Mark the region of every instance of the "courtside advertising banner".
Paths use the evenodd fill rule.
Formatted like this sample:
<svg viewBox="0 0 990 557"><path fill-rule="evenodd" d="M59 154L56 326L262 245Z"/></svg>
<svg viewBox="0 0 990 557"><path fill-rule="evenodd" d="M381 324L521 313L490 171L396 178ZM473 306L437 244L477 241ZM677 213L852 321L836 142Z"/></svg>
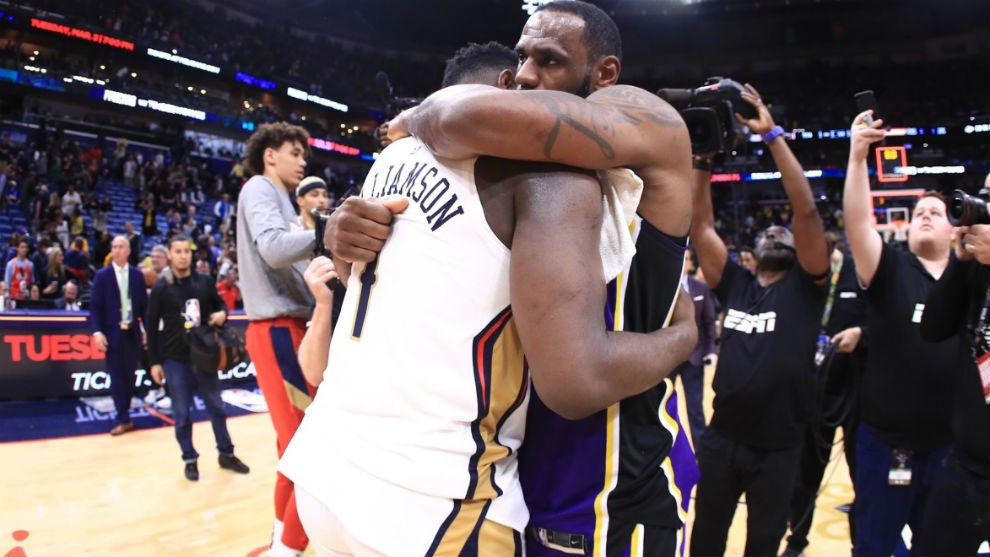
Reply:
<svg viewBox="0 0 990 557"><path fill-rule="evenodd" d="M104 353L96 347L86 320L88 316L85 312L50 312L14 311L0 314L0 400L13 400L104 395L110 394L110 377L106 370ZM247 361L230 369L218 371L223 387L254 379L254 369ZM245 315L233 314L228 319L228 326L243 338L248 321ZM152 387L151 376L140 361L134 378L136 387Z"/></svg>

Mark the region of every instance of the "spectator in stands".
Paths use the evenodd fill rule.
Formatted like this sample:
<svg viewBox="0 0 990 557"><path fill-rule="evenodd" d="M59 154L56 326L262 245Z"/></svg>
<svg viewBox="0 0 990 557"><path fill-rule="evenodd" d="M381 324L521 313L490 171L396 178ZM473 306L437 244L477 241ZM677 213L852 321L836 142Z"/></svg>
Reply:
<svg viewBox="0 0 990 557"><path fill-rule="evenodd" d="M28 300L36 302L41 300L41 292L40 288L37 283L31 285Z"/></svg>
<svg viewBox="0 0 990 557"><path fill-rule="evenodd" d="M66 192L61 199L61 204L62 214L68 216L74 215L77 208L81 207L82 203L82 199L79 193L77 192L75 183L70 183Z"/></svg>
<svg viewBox="0 0 990 557"><path fill-rule="evenodd" d="M57 238L60 245L63 249L67 249L70 244L69 225L65 217L60 208L57 208L53 221L54 227L54 233Z"/></svg>
<svg viewBox="0 0 990 557"><path fill-rule="evenodd" d="M81 311L83 307L78 297L79 289L77 285L74 281L68 281L62 288L62 296L55 300L54 304L56 309L67 311Z"/></svg>
<svg viewBox="0 0 990 557"><path fill-rule="evenodd" d="M15 180L9 180L7 186L6 192L3 197L5 205L19 205L21 198L21 191L17 181Z"/></svg>
<svg viewBox="0 0 990 557"><path fill-rule="evenodd" d="M196 272L209 277L213 278L210 264L208 260L204 259L198 259L196 262Z"/></svg>
<svg viewBox="0 0 990 557"><path fill-rule="evenodd" d="M16 254L15 258L7 262L5 273L5 281L9 286L10 297L15 300L27 298L30 292L30 286L34 284L37 279L32 262L26 258L29 248L28 240L22 238L17 241Z"/></svg>
<svg viewBox="0 0 990 557"><path fill-rule="evenodd" d="M96 204L91 213L93 229L99 232L107 231L108 221L108 216L113 210L113 205L107 196L104 194Z"/></svg>
<svg viewBox="0 0 990 557"><path fill-rule="evenodd" d="M111 237L108 231L104 230L97 233L94 249L93 265L97 270L102 268L107 264L111 250Z"/></svg>
<svg viewBox="0 0 990 557"><path fill-rule="evenodd" d="M212 235L206 236L205 247L211 266L216 269L220 260L222 253L221 249L216 244L216 236Z"/></svg>
<svg viewBox="0 0 990 557"><path fill-rule="evenodd" d="M142 234L146 237L154 236L158 234L158 230L156 220L156 216L155 197L153 193L149 192L141 198L138 208L142 216Z"/></svg>
<svg viewBox="0 0 990 557"><path fill-rule="evenodd" d="M327 208L329 203L327 184L323 179L317 176L311 176L302 180L297 188L295 193L297 206L299 207L299 220L300 224L304 229L311 230L315 228L315 223L312 212L315 208L321 211L321 212Z"/></svg>
<svg viewBox="0 0 990 557"><path fill-rule="evenodd" d="M10 309L10 305L11 299L9 295L7 283L6 281L0 281L0 312L4 312Z"/></svg>
<svg viewBox="0 0 990 557"><path fill-rule="evenodd" d="M234 208L231 202L231 197L229 193L224 193L221 198L214 204L213 213L215 220L215 226L216 230L221 231L225 230L229 228L230 220L233 215Z"/></svg>
<svg viewBox="0 0 990 557"><path fill-rule="evenodd" d="M181 228L182 234L187 237L193 238L197 237L197 234L199 227L196 221L195 217L190 215L191 216L187 216Z"/></svg>
<svg viewBox="0 0 990 557"><path fill-rule="evenodd" d="M231 268L236 267L237 253L235 247L229 246L222 250L217 267L218 267L218 276L225 276Z"/></svg>
<svg viewBox="0 0 990 557"><path fill-rule="evenodd" d="M227 271L226 275L221 275L220 279L216 286L220 296L230 309L241 309L243 306L240 290L238 286L238 272L236 267L232 267Z"/></svg>
<svg viewBox="0 0 990 557"><path fill-rule="evenodd" d="M951 420L957 376L964 367L957 336L942 337L937 344L923 341L920 327L929 293L948 266L952 249L953 226L948 221L946 204L938 193L928 194L918 199L913 209L907 251L885 244L875 227L867 161L872 151L871 144L885 138L882 118L868 123L869 111L858 114L852 123L849 157L843 200L846 231L860 285L864 286L869 337L866 368L861 385L860 422L857 436L854 556L890 555L898 544L905 524L911 527L914 545L921 542L925 506L952 438Z"/></svg>
<svg viewBox="0 0 990 557"><path fill-rule="evenodd" d="M39 277L47 276L48 260L48 252L52 244L51 240L46 236L42 235L38 243L38 248L32 256L31 259L34 266L35 272Z"/></svg>
<svg viewBox="0 0 990 557"><path fill-rule="evenodd" d="M129 258L130 265L137 265L143 251L143 238L141 234L135 230L132 222L128 220L124 224L127 239L130 245L131 250Z"/></svg>
<svg viewBox="0 0 990 557"><path fill-rule="evenodd" d="M150 290L154 284L168 265L168 261L167 257L168 253L164 245L158 244L152 247L147 265L142 268L142 272L144 276L146 287Z"/></svg>
<svg viewBox="0 0 990 557"><path fill-rule="evenodd" d="M88 283L89 259L87 253L86 240L81 236L74 239L70 248L65 255L65 263L66 271L71 278L84 285Z"/></svg>
<svg viewBox="0 0 990 557"><path fill-rule="evenodd" d="M200 185L197 183L190 193L189 198L189 204L197 209L201 207L205 202L205 195Z"/></svg>
<svg viewBox="0 0 990 557"><path fill-rule="evenodd" d="M112 264L96 273L91 291L89 320L96 348L106 353L106 366L111 378L111 392L116 412L116 424L110 432L113 437L131 431L134 427L129 415L130 402L134 391L135 373L143 342L139 321L143 321L147 299L143 277L139 270L129 265L130 244L125 236L116 236L112 241Z"/></svg>
<svg viewBox="0 0 990 557"><path fill-rule="evenodd" d="M54 248L48 251L48 260L45 273L39 273L39 282L42 286L42 294L45 298L54 299L59 297L63 286L67 283L68 279L63 253L59 248Z"/></svg>
<svg viewBox="0 0 990 557"><path fill-rule="evenodd" d="M82 207L77 207L75 211L71 216L69 223L69 235L74 238L83 235L85 232L85 223L83 217Z"/></svg>
<svg viewBox="0 0 990 557"><path fill-rule="evenodd" d="M134 184L137 174L138 166L134 154L128 154L122 166L122 177L124 182L130 184Z"/></svg>
<svg viewBox="0 0 990 557"><path fill-rule="evenodd" d="M36 232L43 228L44 218L49 201L49 195L47 185L41 182L35 191L31 204L30 215L32 230Z"/></svg>

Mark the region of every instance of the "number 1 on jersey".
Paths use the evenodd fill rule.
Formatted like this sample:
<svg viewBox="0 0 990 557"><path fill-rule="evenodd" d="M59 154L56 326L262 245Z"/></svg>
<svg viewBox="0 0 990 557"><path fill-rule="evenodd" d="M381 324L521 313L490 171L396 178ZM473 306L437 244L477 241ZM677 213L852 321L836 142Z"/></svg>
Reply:
<svg viewBox="0 0 990 557"><path fill-rule="evenodd" d="M371 292L377 280L377 271L378 257L366 266L360 277L361 289L355 315L352 337L357 339L361 338L365 318L370 299Z"/></svg>

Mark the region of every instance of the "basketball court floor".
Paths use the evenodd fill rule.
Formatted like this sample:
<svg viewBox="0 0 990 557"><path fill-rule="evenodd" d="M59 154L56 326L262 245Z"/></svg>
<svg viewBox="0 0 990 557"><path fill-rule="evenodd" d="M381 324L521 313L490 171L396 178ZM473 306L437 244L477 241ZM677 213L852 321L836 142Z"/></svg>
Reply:
<svg viewBox="0 0 990 557"><path fill-rule="evenodd" d="M252 468L249 475L240 475L218 468L212 432L207 421L198 421L194 427L194 442L199 454L200 482L187 482L167 413L151 407L131 410L138 429L120 437L109 437L110 416L85 403L73 401L0 403L0 518L0 557L252 557L266 554L271 528L276 457L274 432L267 413L251 411L252 391L227 392L230 431L239 457ZM849 554L847 515L835 508L852 501L853 495L840 444L833 453L817 504L806 557L838 557ZM745 505L741 502L732 527L726 556L741 556L745 538ZM705 399L710 416L710 388ZM711 369L706 376L710 387ZM206 420L202 410L197 418Z"/></svg>

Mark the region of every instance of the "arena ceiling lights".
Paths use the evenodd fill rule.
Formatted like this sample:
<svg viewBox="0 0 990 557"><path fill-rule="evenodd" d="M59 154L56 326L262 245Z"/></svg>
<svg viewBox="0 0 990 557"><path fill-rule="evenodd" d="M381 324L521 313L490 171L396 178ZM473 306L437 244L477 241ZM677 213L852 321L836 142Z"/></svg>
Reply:
<svg viewBox="0 0 990 557"><path fill-rule="evenodd" d="M307 93L299 89L292 87L287 87L287 95L292 98L314 103L322 106L344 112L348 112L349 108L348 105L341 103L315 95Z"/></svg>

